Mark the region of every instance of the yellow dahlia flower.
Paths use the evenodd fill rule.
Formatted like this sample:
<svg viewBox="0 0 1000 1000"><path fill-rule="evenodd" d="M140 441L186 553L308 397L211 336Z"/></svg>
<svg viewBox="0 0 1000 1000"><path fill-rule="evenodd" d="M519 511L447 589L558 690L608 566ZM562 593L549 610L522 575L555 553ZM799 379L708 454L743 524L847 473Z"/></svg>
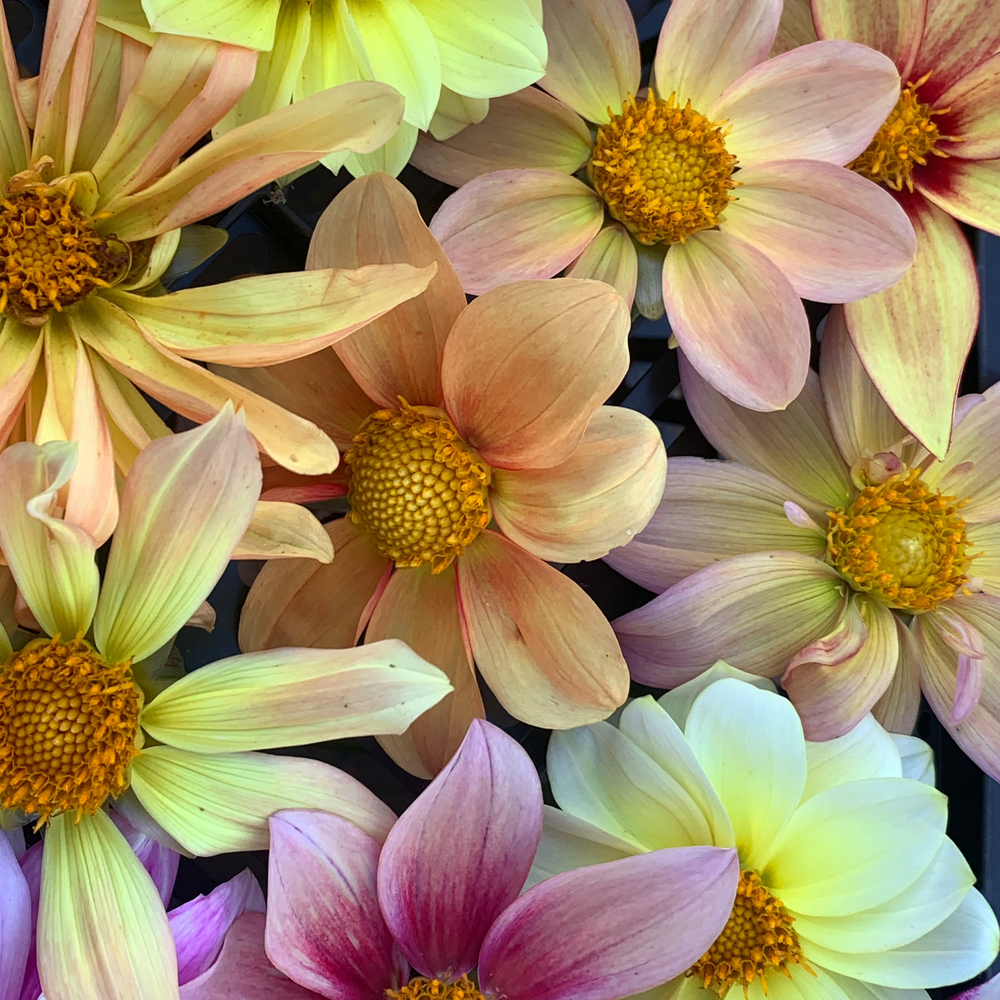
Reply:
<svg viewBox="0 0 1000 1000"><path fill-rule="evenodd" d="M355 176L377 170L396 175L408 161L421 129L444 139L486 116L489 98L512 93L537 81L546 69L547 43L541 26L542 0L227 0L99 0L101 21L150 44L155 32L193 36L261 50L254 82L220 126L220 131L254 119L328 87L356 80L377 80L395 87L406 99L402 125L390 141L375 153L333 154L322 161L334 170L345 164Z"/></svg>
<svg viewBox="0 0 1000 1000"><path fill-rule="evenodd" d="M0 78L0 445L6 440L75 440L80 444L81 488L89 492L86 527L98 536L113 516L115 468L124 473L143 446L168 432L135 386L198 422L215 414L229 398L238 402L259 445L281 464L304 473L330 472L338 462L337 448L312 424L204 370L198 360L251 366L299 357L332 343L424 289L432 273L407 266L260 276L166 295L159 281L174 260L189 262L204 254L205 230L181 228L224 208L275 177L312 162L334 149L372 150L392 134L402 110L401 97L383 84L357 83L329 90L212 141L179 163L180 157L233 106L252 79L257 53L217 43L162 35L150 49L96 24L95 4L61 3L50 7L40 76L20 85L4 19Z"/></svg>
<svg viewBox="0 0 1000 1000"><path fill-rule="evenodd" d="M191 673L167 688L154 676L164 649L213 587L251 518L260 488L259 460L243 419L229 407L203 427L155 442L136 460L127 479L103 585L99 584L93 537L59 514L58 499L73 474L77 448L72 442L18 443L0 455L0 541L21 594L43 630L25 643L23 633L0 631L0 810L46 827L38 931L38 960L42 986L48 1000L177 1000L176 956L163 904L151 880L104 809L111 799L139 828L169 846L196 856L268 847L268 815L283 808L318 808L343 815L381 841L395 818L378 799L347 775L317 761L263 754L253 751L354 735L401 731L451 689L443 674L397 641L342 651L286 649L229 658Z"/></svg>
<svg viewBox="0 0 1000 1000"><path fill-rule="evenodd" d="M947 801L934 787L930 748L911 737L890 737L870 715L844 737L824 743L807 743L793 705L776 693L771 682L720 664L656 701L648 695L627 705L615 726L607 722L553 734L547 755L552 792L562 811L547 806L542 839L528 884L568 870L667 848L707 845L737 848L742 873L729 922L712 946L682 977L642 995L643 1000L704 1000L731 990L751 1000L871 1000L907 990L907 1000L928 1000L925 988L959 983L981 972L997 956L1000 931L990 906L973 886L974 874L946 832Z"/></svg>

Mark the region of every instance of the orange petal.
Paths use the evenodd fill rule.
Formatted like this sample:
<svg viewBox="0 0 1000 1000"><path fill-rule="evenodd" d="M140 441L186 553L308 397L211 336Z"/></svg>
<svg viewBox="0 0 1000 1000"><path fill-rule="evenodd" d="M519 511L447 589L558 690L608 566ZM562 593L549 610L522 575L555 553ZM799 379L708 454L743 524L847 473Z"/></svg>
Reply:
<svg viewBox="0 0 1000 1000"><path fill-rule="evenodd" d="M666 453L658 427L648 418L632 410L604 405L594 414L579 447L568 460L551 469L494 472L491 506L499 528L513 541L544 560L562 563L598 559L613 549L627 544L644 528L661 500L667 469Z"/></svg>
<svg viewBox="0 0 1000 1000"><path fill-rule="evenodd" d="M604 615L576 583L499 534L489 531L482 533L458 562L459 596L478 670L506 710L522 721L547 728L569 728L602 720L625 701L628 691L628 673L616 639Z"/></svg>
<svg viewBox="0 0 1000 1000"><path fill-rule="evenodd" d="M307 268L353 268L374 264L407 264L421 268L436 263L438 271L425 290L374 321L336 348L338 355L366 393L381 406L397 407L399 394L415 405L441 405L440 366L447 335L466 303L460 282L445 254L424 223L413 197L399 182L381 173L354 180L325 210L315 229L306 263Z"/></svg>
<svg viewBox="0 0 1000 1000"><path fill-rule="evenodd" d="M460 746L473 719L486 717L469 651L466 647L457 597L455 563L436 576L428 566L400 569L393 574L372 615L366 633L366 643L389 638L401 639L419 655L443 670L455 690L417 719L402 736L379 736L379 743L399 765L420 777L431 778L445 766Z"/></svg>
<svg viewBox="0 0 1000 1000"><path fill-rule="evenodd" d="M566 269L565 276L575 278L590 278L603 281L616 289L630 308L634 300L638 276L638 259L636 249L631 237L622 225L616 222L606 226L576 260Z"/></svg>
<svg viewBox="0 0 1000 1000"><path fill-rule="evenodd" d="M629 315L621 296L602 282L567 279L509 284L477 298L459 317L446 346L441 376L447 409L457 428L490 464L509 469L550 468L568 459L580 443L592 415L618 385L627 370Z"/></svg>
<svg viewBox="0 0 1000 1000"><path fill-rule="evenodd" d="M843 39L862 43L883 53L893 60L902 79L906 81L913 77L912 71L924 34L927 3L923 0L915 3L910 0L872 0L866 3L856 3L851 0L812 0L812 17L818 37L825 39Z"/></svg>

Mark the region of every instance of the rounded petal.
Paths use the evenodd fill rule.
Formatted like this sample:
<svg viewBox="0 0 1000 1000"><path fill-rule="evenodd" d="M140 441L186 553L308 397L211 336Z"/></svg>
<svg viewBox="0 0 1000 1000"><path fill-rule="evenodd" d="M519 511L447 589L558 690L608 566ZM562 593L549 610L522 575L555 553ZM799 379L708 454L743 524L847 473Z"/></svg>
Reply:
<svg viewBox="0 0 1000 1000"><path fill-rule="evenodd" d="M263 0L250 6L233 2L218 3L209 8L193 0L144 0L143 7L152 31L201 37L267 51L273 46L275 26L278 15L279 0Z"/></svg>
<svg viewBox="0 0 1000 1000"><path fill-rule="evenodd" d="M934 454L942 457L948 448L959 381L978 323L978 290L975 267L966 239L954 220L919 196L901 198L918 238L916 262L896 284L877 294L845 306L844 315L853 344L873 384L901 423Z"/></svg>
<svg viewBox="0 0 1000 1000"><path fill-rule="evenodd" d="M631 309L635 295L638 277L638 259L635 244L625 228L619 222L605 226L593 241L564 273L567 278L590 278L606 282L616 289Z"/></svg>
<svg viewBox="0 0 1000 1000"><path fill-rule="evenodd" d="M697 0L679 0L671 4L660 32L653 69L656 93L665 98L675 93L681 105L690 100L697 110L705 112L727 88L748 71L765 60L774 41L782 11L781 0L726 0L714 4L709 15Z"/></svg>
<svg viewBox="0 0 1000 1000"><path fill-rule="evenodd" d="M598 195L580 180L551 169L498 170L475 178L448 198L431 221L431 230L452 262L466 292L476 296L505 283L532 278L549 278L561 271L583 252L600 230L604 220L604 204Z"/></svg>
<svg viewBox="0 0 1000 1000"><path fill-rule="evenodd" d="M251 519L260 492L261 474L257 450L243 420L228 406L205 426L150 443L133 465L126 481L119 520L94 621L96 645L110 662L144 659L173 637L205 599L218 580Z"/></svg>
<svg viewBox="0 0 1000 1000"><path fill-rule="evenodd" d="M508 284L476 299L459 317L447 342L441 370L446 409L461 434L491 465L504 469L549 469L569 459L580 445L593 415L619 384L628 367L628 311L620 296L605 283L576 279Z"/></svg>
<svg viewBox="0 0 1000 1000"><path fill-rule="evenodd" d="M478 964L480 947L491 925L516 898L525 881L540 838L542 822L542 793L532 761L515 740L487 722L475 720L455 757L396 823L386 840L378 865L378 895L385 921L412 966L422 975L448 980L460 977Z"/></svg>
<svg viewBox="0 0 1000 1000"><path fill-rule="evenodd" d="M607 716L627 698L628 672L615 637L603 613L574 581L497 533L484 531L459 561L459 597L474 657L481 674L502 705L517 718L532 725L561 729L594 722Z"/></svg>
<svg viewBox="0 0 1000 1000"><path fill-rule="evenodd" d="M585 165L590 155L592 142L586 123L570 109L539 89L532 87L490 101L488 115L478 124L472 124L445 142L438 142L425 135L419 138L411 162L424 173L457 187L489 172L510 169L537 168L572 174Z"/></svg>
<svg viewBox="0 0 1000 1000"><path fill-rule="evenodd" d="M721 679L734 678L753 685L761 690L774 693L777 689L776 684L769 679L752 674L731 666L723 660L719 660L706 670L695 677L666 692L657 699L657 703L670 717L679 728L683 729L686 725L690 710L698 696L708 687Z"/></svg>
<svg viewBox="0 0 1000 1000"><path fill-rule="evenodd" d="M912 264L917 250L913 229L905 212L888 192L859 175L835 165L819 161L793 160L746 166L739 171L739 198L727 208L720 229L754 246L775 263L801 297L820 302L852 301L881 290L896 282Z"/></svg>
<svg viewBox="0 0 1000 1000"><path fill-rule="evenodd" d="M640 86L640 52L634 21L626 0L546 0L544 7L544 26L549 45L549 59L540 86L589 121L603 124L609 120L609 105L612 111L630 94L634 94Z"/></svg>
<svg viewBox="0 0 1000 1000"><path fill-rule="evenodd" d="M893 60L902 79L908 80L913 77L912 70L923 38L927 5L926 0L885 0L864 4L855 3L850 0L812 0L812 17L819 36L826 39L846 39L867 45L883 53Z"/></svg>
<svg viewBox="0 0 1000 1000"><path fill-rule="evenodd" d="M735 555L774 550L793 551L822 558L826 551L826 539L821 533L801 528L789 521L783 505L793 498L803 507L809 502L768 474L734 463L684 456L672 458L662 500L645 528L630 543L609 553L605 561L623 576L658 594L700 569Z"/></svg>
<svg viewBox="0 0 1000 1000"><path fill-rule="evenodd" d="M0 834L0 1000L18 1000L21 994L21 986L26 970L32 934L31 897L28 884L7 838Z"/></svg>
<svg viewBox="0 0 1000 1000"><path fill-rule="evenodd" d="M501 530L515 542L546 561L566 563L600 558L616 547L625 545L646 526L662 494L667 470L666 453L658 427L644 415L623 408L603 406L594 414L578 449L562 465L542 470L495 471L492 482L491 509Z"/></svg>
<svg viewBox="0 0 1000 1000"><path fill-rule="evenodd" d="M712 119L728 119L733 128L726 138L727 149L738 157L741 168L771 161L801 159L820 160L842 166L864 151L895 105L899 97L900 77L889 58L865 46L847 41L817 41L762 62L734 82L706 112Z"/></svg>
<svg viewBox="0 0 1000 1000"><path fill-rule="evenodd" d="M275 501L258 501L249 525L233 554L233 559L270 559L311 558L325 564L333 560L332 544L322 525L310 511L299 503Z"/></svg>
<svg viewBox="0 0 1000 1000"><path fill-rule="evenodd" d="M806 753L808 769L803 799L807 799L827 788L848 782L875 777L903 777L901 757L892 736L869 714L845 735L823 742L806 742Z"/></svg>
<svg viewBox="0 0 1000 1000"><path fill-rule="evenodd" d="M544 809L544 822L541 839L525 888L530 888L553 875L642 853L640 849L592 824L554 807L546 805Z"/></svg>
<svg viewBox="0 0 1000 1000"><path fill-rule="evenodd" d="M671 248L666 256L663 272L663 296L668 318L687 359L715 388L741 406L760 411L783 410L801 391L809 369L809 330L805 311L790 282L767 256L744 241L720 231L706 230Z"/></svg>
<svg viewBox="0 0 1000 1000"><path fill-rule="evenodd" d="M718 393L693 371L683 355L679 358L684 397L701 431L722 456L770 475L809 499L817 512L849 503L853 493L849 470L831 433L819 379L810 371L801 394L783 412L759 413L740 408Z"/></svg>
<svg viewBox="0 0 1000 1000"><path fill-rule="evenodd" d="M631 994L656 986L685 971L709 948L729 918L740 866L734 849L691 847L658 851L554 876L530 890L510 906L491 928L480 955L479 978L485 996L529 1000L614 1000L627 988Z"/></svg>
<svg viewBox="0 0 1000 1000"><path fill-rule="evenodd" d="M324 996L348 1000L367 1000L387 989L397 989L408 980L408 968L380 914L376 883L380 844L366 833L344 818L315 810L285 810L270 817L269 886L265 941L268 956L279 969L299 984Z"/></svg>
<svg viewBox="0 0 1000 1000"><path fill-rule="evenodd" d="M646 605L617 619L613 624L633 679L654 687L673 687L698 675L720 658L742 669L767 676L779 676L799 650L831 631L844 611L843 581L831 567L811 556L779 551L737 556L704 568L664 592Z"/></svg>

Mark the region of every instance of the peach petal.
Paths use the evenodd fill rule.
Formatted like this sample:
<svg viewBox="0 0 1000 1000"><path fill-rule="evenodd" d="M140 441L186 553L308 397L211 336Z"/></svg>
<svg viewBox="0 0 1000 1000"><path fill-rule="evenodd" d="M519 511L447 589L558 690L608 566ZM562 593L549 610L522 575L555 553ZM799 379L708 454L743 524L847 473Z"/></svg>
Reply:
<svg viewBox="0 0 1000 1000"><path fill-rule="evenodd" d="M616 222L605 226L593 241L573 263L566 269L565 276L575 278L590 278L603 281L616 289L630 308L634 300L638 277L638 258L634 242L625 228Z"/></svg>
<svg viewBox="0 0 1000 1000"><path fill-rule="evenodd" d="M5 442L22 408L25 396L31 383L40 359L44 340L36 329L29 328L8 318L0 329L0 370L3 374L0 383L0 444Z"/></svg>
<svg viewBox="0 0 1000 1000"><path fill-rule="evenodd" d="M919 171L914 178L916 189L939 208L961 221L1000 236L1000 159L965 160L955 157L942 166L935 165L935 170Z"/></svg>
<svg viewBox="0 0 1000 1000"><path fill-rule="evenodd" d="M888 687L872 710L873 717L889 732L908 735L914 732L921 705L921 652L911 629L896 617L897 640L899 652L896 668Z"/></svg>
<svg viewBox="0 0 1000 1000"><path fill-rule="evenodd" d="M893 59L901 78L905 80L913 78L913 68L924 34L927 0L873 0L867 3L855 3L850 0L811 0L812 17L818 37L825 39L846 39L867 45Z"/></svg>

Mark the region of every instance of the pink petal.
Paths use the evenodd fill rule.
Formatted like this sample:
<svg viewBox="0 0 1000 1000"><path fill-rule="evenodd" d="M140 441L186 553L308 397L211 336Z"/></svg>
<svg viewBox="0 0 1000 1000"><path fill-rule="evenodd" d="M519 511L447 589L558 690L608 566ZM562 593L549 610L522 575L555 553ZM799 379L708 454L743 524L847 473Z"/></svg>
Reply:
<svg viewBox="0 0 1000 1000"><path fill-rule="evenodd" d="M922 0L915 3L908 0L870 0L864 3L858 3L851 0L812 0L812 16L819 37L825 39L846 39L864 44L883 53L893 60L903 81L913 78L912 69L923 37L927 2Z"/></svg>
<svg viewBox="0 0 1000 1000"><path fill-rule="evenodd" d="M397 988L408 980L407 968L380 914L376 889L376 875L380 845L348 820L316 810L289 810L276 813L270 818L269 891L266 926L266 950L271 961L294 981L333 1000L372 1000L388 988Z"/></svg>
<svg viewBox="0 0 1000 1000"><path fill-rule="evenodd" d="M179 865L180 856L176 851L164 846L137 828L119 810L110 810L109 815L153 880L165 906L169 905L172 895Z"/></svg>
<svg viewBox="0 0 1000 1000"><path fill-rule="evenodd" d="M896 200L885 190L851 171L821 161L793 160L743 167L738 174L741 185L738 199L727 208L720 227L722 231L738 237L760 250L781 270L801 297L819 302L840 302L858 299L881 290L896 282L912 264L917 250L911 222Z"/></svg>
<svg viewBox="0 0 1000 1000"><path fill-rule="evenodd" d="M37 947L36 930L40 895L43 842L38 842L21 857L19 863L23 874L27 882L30 895L30 921L28 925L30 940L24 977L18 1000L36 1000L42 993L42 989L37 964Z"/></svg>
<svg viewBox="0 0 1000 1000"><path fill-rule="evenodd" d="M843 736L857 725L873 707L889 686L897 665L899 651L895 618L891 611L876 602L856 599L850 603L843 619L833 631L799 652L790 662L781 682L799 713L807 740L818 742Z"/></svg>
<svg viewBox="0 0 1000 1000"><path fill-rule="evenodd" d="M456 756L397 822L386 840L378 866L378 894L387 925L413 967L423 975L447 980L457 978L476 966L481 944L494 921L517 897L525 881L542 833L542 793L532 761L516 742L487 721L475 720Z"/></svg>
<svg viewBox="0 0 1000 1000"><path fill-rule="evenodd" d="M978 702L983 690L985 649L983 638L977 629L946 605L936 610L934 621L938 633L946 645L958 655L955 696L950 721L955 725L968 717Z"/></svg>
<svg viewBox="0 0 1000 1000"><path fill-rule="evenodd" d="M508 282L531 278L552 278L580 255L601 229L605 208L599 196L582 181L550 169L499 170L476 178L447 199L431 221L430 228L454 266L467 293L477 295Z"/></svg>
<svg viewBox="0 0 1000 1000"><path fill-rule="evenodd" d="M688 100L703 114L735 80L766 59L775 37L782 11L782 0L716 0L708 13L700 0L675 0L669 8L660 33L653 69L656 93L665 98L675 93L682 106Z"/></svg>
<svg viewBox="0 0 1000 1000"><path fill-rule="evenodd" d="M864 46L846 41L818 41L762 62L734 83L706 113L713 119L729 119L733 127L726 140L727 149L738 157L741 167L777 160L816 159L842 166L861 153L892 110L899 96L899 75L889 58Z"/></svg>
<svg viewBox="0 0 1000 1000"><path fill-rule="evenodd" d="M0 1000L18 1000L27 965L30 944L34 936L33 930L31 896L27 882L6 836L0 836Z"/></svg>
<svg viewBox="0 0 1000 1000"><path fill-rule="evenodd" d="M889 732L909 735L914 731L921 704L920 680L922 653L910 627L896 617L897 640L899 647L899 655L896 668L889 686L872 709L873 717Z"/></svg>
<svg viewBox="0 0 1000 1000"><path fill-rule="evenodd" d="M226 935L235 920L246 911L265 912L265 900L258 883L248 869L215 888L208 896L200 895L169 912L168 917L177 952L178 982L182 985L198 977L213 965L221 952Z"/></svg>
<svg viewBox="0 0 1000 1000"><path fill-rule="evenodd" d="M927 4L927 14L923 37L911 76L920 77L929 71L933 74L921 90L921 100L937 103L940 95L972 67L1000 49L1000 20L995 15L993 8L976 0L931 0Z"/></svg>
<svg viewBox="0 0 1000 1000"><path fill-rule="evenodd" d="M480 984L486 996L516 1000L609 1000L655 987L684 972L705 953L718 936L730 914L740 871L736 850L710 847L690 847L661 850L556 875L531 889L503 913L490 930L479 959Z"/></svg>
<svg viewBox="0 0 1000 1000"><path fill-rule="evenodd" d="M995 234L1000 234L1000 159L970 160L953 158L947 161L937 161L919 172L914 179L916 188L941 209L963 222Z"/></svg>
<svg viewBox="0 0 1000 1000"><path fill-rule="evenodd" d="M740 669L767 676L779 675L798 651L831 631L843 613L842 580L831 567L811 556L779 551L737 556L701 569L644 606L612 622L634 680L654 687L671 688L697 676L719 659Z"/></svg>
<svg viewBox="0 0 1000 1000"><path fill-rule="evenodd" d="M180 990L181 1000L317 1000L317 994L298 985L283 975L271 965L265 952L265 921L262 913L247 912L237 919L227 935L219 958L212 967L198 978L182 986ZM365 999L370 1000L371 993Z"/></svg>
<svg viewBox="0 0 1000 1000"><path fill-rule="evenodd" d="M667 313L677 339L694 368L719 391L743 407L763 411L783 409L801 392L808 370L810 337L805 311L790 282L770 259L747 242L719 231L706 230L669 249L663 271L663 295Z"/></svg>

